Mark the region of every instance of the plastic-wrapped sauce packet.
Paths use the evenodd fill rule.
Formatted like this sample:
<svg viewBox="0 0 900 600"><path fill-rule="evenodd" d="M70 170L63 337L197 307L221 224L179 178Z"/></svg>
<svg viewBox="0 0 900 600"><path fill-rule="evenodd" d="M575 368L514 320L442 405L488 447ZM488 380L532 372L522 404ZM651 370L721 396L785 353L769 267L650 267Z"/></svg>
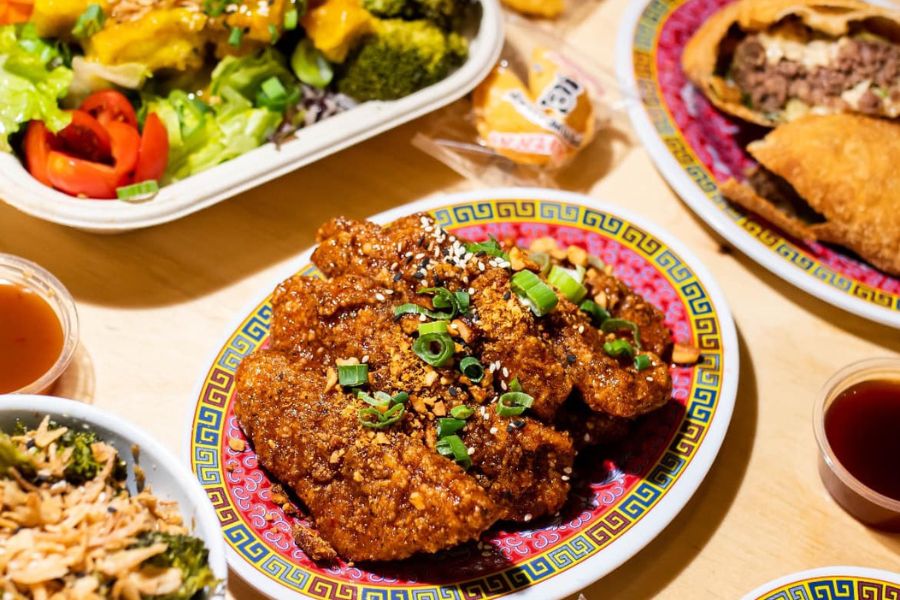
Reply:
<svg viewBox="0 0 900 600"><path fill-rule="evenodd" d="M630 146L624 109L628 103L620 95L614 77L581 56L551 32L519 18L508 18L507 23L507 41L501 61L469 97L426 119L424 129L412 140L415 145L465 176L489 185L538 185L546 187L589 187L594 182L580 176L581 183L569 181L568 175L584 157L591 157L593 181L602 174L596 165L612 166L613 141Z"/></svg>

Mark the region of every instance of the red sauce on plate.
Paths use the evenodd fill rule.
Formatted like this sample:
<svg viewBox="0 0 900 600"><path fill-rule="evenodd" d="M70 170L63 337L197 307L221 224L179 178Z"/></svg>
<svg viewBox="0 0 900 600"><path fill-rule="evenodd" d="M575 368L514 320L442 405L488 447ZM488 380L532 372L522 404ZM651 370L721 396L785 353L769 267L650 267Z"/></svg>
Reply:
<svg viewBox="0 0 900 600"><path fill-rule="evenodd" d="M900 458L900 380L871 380L858 383L841 392L827 409L824 422L826 437L836 458L852 475L869 488L893 499L900 501L900 468L897 463Z"/></svg>
<svg viewBox="0 0 900 600"><path fill-rule="evenodd" d="M0 393L15 391L35 381L53 367L63 350L64 338L63 328L56 313L49 303L38 294L16 285L0 284Z"/></svg>

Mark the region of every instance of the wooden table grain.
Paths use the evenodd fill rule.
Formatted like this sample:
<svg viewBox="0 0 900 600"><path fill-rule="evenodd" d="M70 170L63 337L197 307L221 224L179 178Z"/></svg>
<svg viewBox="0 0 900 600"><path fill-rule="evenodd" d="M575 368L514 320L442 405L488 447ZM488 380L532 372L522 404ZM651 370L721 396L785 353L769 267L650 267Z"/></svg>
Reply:
<svg viewBox="0 0 900 600"><path fill-rule="evenodd" d="M851 361L877 356L897 356L900 350L899 332L844 313L786 284L728 246L690 212L658 174L646 152L635 143L607 174L586 165L578 180L588 193L646 216L682 240L710 269L723 289L734 314L740 338L740 385L731 428L708 476L688 505L655 540L618 570L582 591L587 598L734 598L771 579L800 569L842 564L899 570L900 537L866 529L838 508L819 483L811 418L813 403L828 376ZM172 224L115 236L99 236L45 223L0 204L0 250L34 260L57 275L77 299L81 325L81 345L74 365L67 373L57 393L87 401L139 425L179 453L194 403L193 390L234 319L271 287L299 253L313 243L316 226L330 217L341 214L360 218L429 195L473 187L408 143L422 123L414 122ZM567 37L612 72L615 36L627 0L606 0ZM234 598L253 599L261 596L234 576L229 588Z"/></svg>

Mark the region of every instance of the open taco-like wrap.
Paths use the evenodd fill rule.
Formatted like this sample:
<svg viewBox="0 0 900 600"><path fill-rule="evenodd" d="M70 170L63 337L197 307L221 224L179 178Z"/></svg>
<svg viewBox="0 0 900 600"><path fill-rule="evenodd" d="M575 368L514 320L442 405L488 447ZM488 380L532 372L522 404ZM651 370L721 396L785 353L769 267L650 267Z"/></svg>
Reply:
<svg viewBox="0 0 900 600"><path fill-rule="evenodd" d="M848 114L825 116L811 115L778 127L761 140L750 143L747 150L760 164L744 184L731 179L719 187L726 198L760 215L794 237L838 244L847 247L875 266L893 275L900 275L900 178L896 172L900 163L900 124L892 121Z"/></svg>
<svg viewBox="0 0 900 600"><path fill-rule="evenodd" d="M856 0L740 0L725 6L706 20L689 41L682 56L682 66L687 76L721 110L751 122L770 127L810 114L857 113L889 118L900 118L900 12L891 11Z"/></svg>

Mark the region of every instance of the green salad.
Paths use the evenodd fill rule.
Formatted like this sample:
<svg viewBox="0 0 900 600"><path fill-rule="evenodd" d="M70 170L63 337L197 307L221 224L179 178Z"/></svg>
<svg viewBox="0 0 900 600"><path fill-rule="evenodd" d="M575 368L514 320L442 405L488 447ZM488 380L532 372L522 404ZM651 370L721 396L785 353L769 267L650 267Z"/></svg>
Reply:
<svg viewBox="0 0 900 600"><path fill-rule="evenodd" d="M0 0L0 150L19 153L30 173L41 182L76 197L143 200L153 196L162 185L188 177L244 153L268 141L283 142L300 129L364 101L400 99L442 79L466 59L469 46L461 31L472 8L471 0L193 0L11 0Z"/></svg>

